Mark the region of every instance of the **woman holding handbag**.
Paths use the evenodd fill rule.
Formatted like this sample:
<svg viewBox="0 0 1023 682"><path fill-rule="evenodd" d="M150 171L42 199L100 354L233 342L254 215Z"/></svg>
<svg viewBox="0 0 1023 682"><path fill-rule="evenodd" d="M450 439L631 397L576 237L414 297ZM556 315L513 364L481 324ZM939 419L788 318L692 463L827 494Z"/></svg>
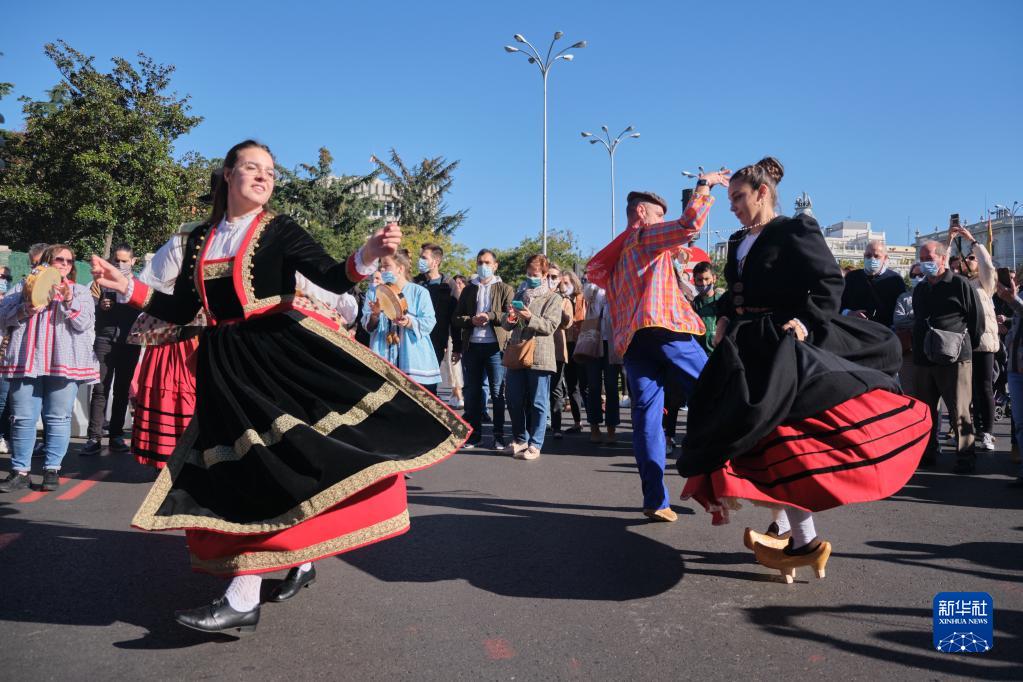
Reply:
<svg viewBox="0 0 1023 682"><path fill-rule="evenodd" d="M508 310L502 315L501 325L512 333L505 349L503 362L507 370L505 385L513 437L505 451L518 459L533 460L538 458L543 444L549 407L550 379L556 368L555 349L553 335L562 322L562 297L545 284L549 266L546 256L535 254L526 260L526 280L518 289Z"/></svg>

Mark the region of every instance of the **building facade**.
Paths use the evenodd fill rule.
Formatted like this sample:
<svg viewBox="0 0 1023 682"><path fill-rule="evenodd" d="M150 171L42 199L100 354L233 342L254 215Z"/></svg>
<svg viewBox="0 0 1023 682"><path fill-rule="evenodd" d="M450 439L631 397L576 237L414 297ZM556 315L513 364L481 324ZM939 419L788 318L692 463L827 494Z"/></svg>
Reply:
<svg viewBox="0 0 1023 682"><path fill-rule="evenodd" d="M1018 268L1023 258L1023 235L1016 234L1023 229L1023 219L1018 215L1015 224L1008 211L1004 209L991 214L989 234L989 221L983 220L964 225L978 241L988 249L996 266ZM949 231L945 229L926 233L917 232L915 242L917 249L923 242L931 240L949 244ZM952 253L957 253L957 244L951 244ZM1015 239L1015 254L1012 246ZM963 248L969 253L969 247Z"/></svg>

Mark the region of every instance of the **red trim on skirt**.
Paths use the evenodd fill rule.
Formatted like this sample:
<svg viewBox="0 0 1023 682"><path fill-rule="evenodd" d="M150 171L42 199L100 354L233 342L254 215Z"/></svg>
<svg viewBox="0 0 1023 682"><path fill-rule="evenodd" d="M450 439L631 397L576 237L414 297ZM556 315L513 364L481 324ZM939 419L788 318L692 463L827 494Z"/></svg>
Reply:
<svg viewBox="0 0 1023 682"><path fill-rule="evenodd" d="M770 505L784 505L815 512L847 504L883 499L899 491L914 473L927 445L932 422L927 405L911 397L874 389L810 418L778 427L749 452L733 459L723 468L687 479L681 499L694 499L713 515L713 525L728 523L729 510L739 508L735 501L743 499Z"/></svg>
<svg viewBox="0 0 1023 682"><path fill-rule="evenodd" d="M277 571L345 552L405 533L408 529L407 519L392 530L385 533L359 534L363 530L394 519L407 511L405 476L400 474L379 481L324 512L287 529L261 534L230 534L207 530L186 530L186 538L193 562L193 570L220 575L235 575L256 574ZM202 564L225 562L239 556L238 568L219 570ZM322 544L324 548L312 556L295 556L303 550Z"/></svg>
<svg viewBox="0 0 1023 682"><path fill-rule="evenodd" d="M138 462L161 468L165 466L181 435L191 420L195 410L196 366L198 339L192 338L180 342L146 347L132 384L132 393L135 398L132 434L132 449Z"/></svg>

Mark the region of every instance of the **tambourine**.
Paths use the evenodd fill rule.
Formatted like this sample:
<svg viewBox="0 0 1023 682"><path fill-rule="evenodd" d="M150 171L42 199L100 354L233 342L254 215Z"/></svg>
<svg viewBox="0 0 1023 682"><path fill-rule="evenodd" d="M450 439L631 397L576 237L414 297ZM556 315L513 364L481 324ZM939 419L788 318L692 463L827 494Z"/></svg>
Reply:
<svg viewBox="0 0 1023 682"><path fill-rule="evenodd" d="M402 317L407 313L408 307L407 301L395 284L381 284L376 289L376 297L382 313L389 321L394 321Z"/></svg>
<svg viewBox="0 0 1023 682"><path fill-rule="evenodd" d="M41 264L30 271L30 273L26 278L23 290L23 296L26 303L30 303L32 307L39 307L48 305L52 300L54 287L62 282L63 277L57 268L45 264Z"/></svg>

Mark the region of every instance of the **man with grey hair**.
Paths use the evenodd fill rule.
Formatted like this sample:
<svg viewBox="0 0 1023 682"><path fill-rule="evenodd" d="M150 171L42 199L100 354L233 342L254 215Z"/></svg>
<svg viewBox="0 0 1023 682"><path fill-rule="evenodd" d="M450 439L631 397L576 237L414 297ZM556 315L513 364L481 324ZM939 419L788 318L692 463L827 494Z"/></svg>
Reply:
<svg viewBox="0 0 1023 682"><path fill-rule="evenodd" d="M943 399L949 413L955 438L957 460L953 472L958 473L973 473L975 466L974 432L970 408L972 397L972 348L977 345L984 330L983 310L974 289L966 279L953 273L947 266L947 250L944 244L931 240L923 243L919 248L920 264L924 279L914 287L912 302L914 321L912 341L914 372L915 396L930 406L933 423L938 425L937 404ZM931 434L927 449L921 461L923 466L934 466L938 449L935 428Z"/></svg>
<svg viewBox="0 0 1023 682"><path fill-rule="evenodd" d="M898 273L888 268L888 259L886 246L882 240L870 240L864 249L863 268L851 271L845 276L845 286L841 301L842 313L878 322L888 327L892 326L896 301L906 290L904 281Z"/></svg>

